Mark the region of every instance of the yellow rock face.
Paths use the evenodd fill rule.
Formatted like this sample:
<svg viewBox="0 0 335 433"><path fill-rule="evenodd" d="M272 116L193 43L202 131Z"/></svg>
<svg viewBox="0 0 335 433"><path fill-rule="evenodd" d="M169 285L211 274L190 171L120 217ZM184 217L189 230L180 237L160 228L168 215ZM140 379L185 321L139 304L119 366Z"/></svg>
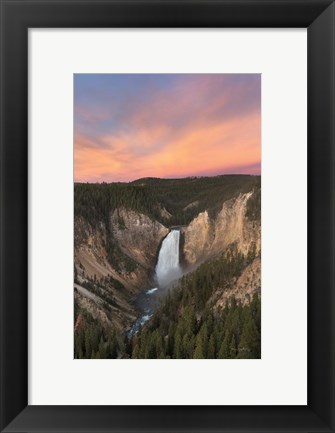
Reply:
<svg viewBox="0 0 335 433"><path fill-rule="evenodd" d="M239 251L246 255L253 244L255 247L256 256L260 250L261 234L260 222L250 221L246 218L247 202L253 193L250 192L246 194L240 194L237 198L229 200L223 203L222 209L214 220L210 219L207 211L200 213L183 231L185 237L184 246L184 258L189 265L194 265L203 261L224 251L230 244L235 243Z"/></svg>

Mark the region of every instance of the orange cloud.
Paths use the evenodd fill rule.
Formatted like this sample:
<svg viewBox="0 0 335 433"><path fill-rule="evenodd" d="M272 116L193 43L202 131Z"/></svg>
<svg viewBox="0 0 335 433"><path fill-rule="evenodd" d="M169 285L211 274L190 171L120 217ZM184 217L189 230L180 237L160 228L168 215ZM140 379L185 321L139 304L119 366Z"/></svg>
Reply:
<svg viewBox="0 0 335 433"><path fill-rule="evenodd" d="M225 80L218 82L210 76L205 76L180 82L168 89L158 90L144 102L137 99L132 105L130 98L120 116L113 105L113 125L109 128L107 108L103 106L101 113L80 107L79 113L83 124L82 128L75 127L74 159L75 173L75 181L95 182L108 181L128 181L143 177L177 177L231 173L260 173L261 147L260 93L251 86L245 87L243 81L238 81L233 90L225 87Z"/></svg>
<svg viewBox="0 0 335 433"><path fill-rule="evenodd" d="M79 181L83 179L90 181L111 181L115 179L122 181L150 176L157 177L180 177L192 175L196 173L228 172L230 167L242 167L257 164L260 160L260 121L258 113L250 116L212 125L201 124L174 134L167 134L167 130L163 127L152 130L143 129L120 137L103 137L102 141L108 144L107 148L88 148L79 141L75 145L75 179ZM155 148L156 143L161 140L166 143L161 148ZM146 149L152 150L147 154Z"/></svg>

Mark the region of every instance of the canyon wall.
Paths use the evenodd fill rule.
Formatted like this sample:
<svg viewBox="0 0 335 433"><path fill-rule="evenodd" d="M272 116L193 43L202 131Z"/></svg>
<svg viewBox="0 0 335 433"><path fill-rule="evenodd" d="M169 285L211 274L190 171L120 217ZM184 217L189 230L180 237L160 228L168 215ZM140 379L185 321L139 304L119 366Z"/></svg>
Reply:
<svg viewBox="0 0 335 433"><path fill-rule="evenodd" d="M157 255L160 244L163 238L168 234L169 230L164 226L158 222L143 214L138 213L134 211L121 208L114 211L111 215L111 225L113 236L117 242L122 251L130 257L136 262L145 268L153 271L156 263Z"/></svg>
<svg viewBox="0 0 335 433"><path fill-rule="evenodd" d="M135 301L138 294L153 284L154 272L161 243L170 229L147 215L120 207L112 211L106 223L101 222L93 226L81 217L75 219L74 230L75 298L80 308L89 312L94 319L99 320L107 329L112 324L117 330L127 329L137 316ZM253 196L253 191L236 196L232 199L224 201L219 211L211 217L208 210L201 212L185 227L181 229L182 236L181 251L184 268L195 268L202 263L218 256L233 244L246 257L252 250L255 261L247 267L241 276L227 292L218 287L212 304L221 307L232 294L245 303L255 292L260 290L260 268L261 228L259 220L247 218L247 202Z"/></svg>
<svg viewBox="0 0 335 433"><path fill-rule="evenodd" d="M111 213L108 228L103 222L93 226L83 218L76 218L74 224L75 300L82 310L89 312L92 317L108 329L113 322L113 327L120 330L126 329L136 318L136 310L134 302L140 290L144 290L153 275L159 246L169 230L161 224L145 215L121 208Z"/></svg>
<svg viewBox="0 0 335 433"><path fill-rule="evenodd" d="M201 212L188 226L182 229L184 237L183 253L186 264L193 266L207 260L224 251L231 244L235 244L237 248L242 254L247 255L250 250L254 249L255 255L258 255L261 247L261 232L260 221L252 221L247 218L247 203L254 192L248 192L230 200L224 202L220 211L215 218L211 219L207 211Z"/></svg>

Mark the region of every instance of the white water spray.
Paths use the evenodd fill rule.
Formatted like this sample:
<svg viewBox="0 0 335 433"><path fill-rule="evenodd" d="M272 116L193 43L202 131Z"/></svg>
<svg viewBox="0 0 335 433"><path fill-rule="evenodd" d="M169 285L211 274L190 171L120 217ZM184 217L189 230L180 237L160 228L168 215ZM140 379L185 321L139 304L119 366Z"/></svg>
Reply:
<svg viewBox="0 0 335 433"><path fill-rule="evenodd" d="M162 287L166 286L174 280L178 279L182 274L181 269L179 263L179 252L180 230L172 230L163 241L161 248L159 253L158 260L156 267L156 273L158 285Z"/></svg>

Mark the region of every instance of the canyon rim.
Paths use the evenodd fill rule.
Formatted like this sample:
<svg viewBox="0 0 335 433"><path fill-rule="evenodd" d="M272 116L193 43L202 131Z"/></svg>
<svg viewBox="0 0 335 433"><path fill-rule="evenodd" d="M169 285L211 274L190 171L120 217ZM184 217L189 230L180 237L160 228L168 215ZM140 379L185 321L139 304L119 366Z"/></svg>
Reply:
<svg viewBox="0 0 335 433"><path fill-rule="evenodd" d="M257 74L74 74L74 359L257 359L261 356L261 76Z"/></svg>

